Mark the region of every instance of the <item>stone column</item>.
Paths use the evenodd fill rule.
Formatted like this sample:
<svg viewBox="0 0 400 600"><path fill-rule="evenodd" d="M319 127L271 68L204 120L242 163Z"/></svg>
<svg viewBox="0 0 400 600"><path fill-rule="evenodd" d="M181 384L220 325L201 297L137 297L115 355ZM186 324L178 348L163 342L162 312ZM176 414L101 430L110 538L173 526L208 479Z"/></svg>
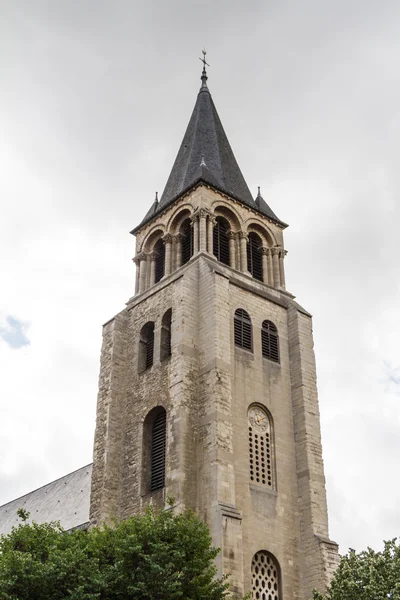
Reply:
<svg viewBox="0 0 400 600"><path fill-rule="evenodd" d="M172 235L168 233L166 233L162 238L164 242L165 246L165 259L164 276L168 276L171 272L171 251L172 239Z"/></svg>
<svg viewBox="0 0 400 600"><path fill-rule="evenodd" d="M270 247L269 250L267 257L268 269L268 277L269 285L273 286L273 280L274 282L273 273L273 267L272 254L272 250Z"/></svg>
<svg viewBox="0 0 400 600"><path fill-rule="evenodd" d="M279 264L279 254L280 250L279 247L275 247L271 249L272 253L273 261L273 283L274 287L280 287L280 283Z"/></svg>
<svg viewBox="0 0 400 600"><path fill-rule="evenodd" d="M229 246L230 266L232 268L236 268L236 248L235 239L236 235L234 232L230 231L228 234L229 240Z"/></svg>
<svg viewBox="0 0 400 600"><path fill-rule="evenodd" d="M140 266L139 255L138 255L133 258L132 259L136 267L135 284L135 296L139 291L139 274Z"/></svg>
<svg viewBox="0 0 400 600"><path fill-rule="evenodd" d="M182 264L182 237L183 237L181 233L179 233L175 235L175 269L178 269Z"/></svg>
<svg viewBox="0 0 400 600"><path fill-rule="evenodd" d="M139 256L139 293L140 293L144 292L146 288L146 284L147 266L146 259L147 257L145 253L141 253Z"/></svg>
<svg viewBox="0 0 400 600"><path fill-rule="evenodd" d="M240 246L240 267L242 272L246 273L248 272L247 263L247 243L248 237L246 232L242 231L239 232Z"/></svg>
<svg viewBox="0 0 400 600"><path fill-rule="evenodd" d="M192 216L191 221L193 229L193 255L195 255L198 253L199 243L199 217L198 213L197 213Z"/></svg>
<svg viewBox="0 0 400 600"><path fill-rule="evenodd" d="M200 243L199 246L200 252L206 252L207 248L207 240L206 227L207 211L204 209L200 209L199 214L199 239Z"/></svg>
<svg viewBox="0 0 400 600"><path fill-rule="evenodd" d="M269 248L265 247L262 247L261 250L262 258L263 278L263 282L268 284L269 282L270 284L269 275L268 260L269 252Z"/></svg>
<svg viewBox="0 0 400 600"><path fill-rule="evenodd" d="M209 254L213 255L213 230L216 222L216 218L212 215L210 214L208 215L207 228L207 250Z"/></svg>
<svg viewBox="0 0 400 600"><path fill-rule="evenodd" d="M287 253L287 251L282 248L281 249L279 255L280 275L280 285L282 289L286 289L285 281L284 262L284 258Z"/></svg>
<svg viewBox="0 0 400 600"><path fill-rule="evenodd" d="M155 270L157 254L156 252L152 252L150 255L150 286L154 285L155 283Z"/></svg>

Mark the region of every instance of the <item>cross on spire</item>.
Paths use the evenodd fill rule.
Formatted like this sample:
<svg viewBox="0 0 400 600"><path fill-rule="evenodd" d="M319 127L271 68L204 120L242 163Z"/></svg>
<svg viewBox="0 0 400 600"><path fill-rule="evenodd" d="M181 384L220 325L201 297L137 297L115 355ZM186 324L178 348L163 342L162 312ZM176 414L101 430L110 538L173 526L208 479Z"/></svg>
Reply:
<svg viewBox="0 0 400 600"><path fill-rule="evenodd" d="M202 87L207 87L206 80L207 82L208 76L207 78L206 65L209 66L210 66L206 61L206 50L204 49L202 50L203 56L203 58L199 58L203 64L203 69L201 77L201 79L203 83Z"/></svg>

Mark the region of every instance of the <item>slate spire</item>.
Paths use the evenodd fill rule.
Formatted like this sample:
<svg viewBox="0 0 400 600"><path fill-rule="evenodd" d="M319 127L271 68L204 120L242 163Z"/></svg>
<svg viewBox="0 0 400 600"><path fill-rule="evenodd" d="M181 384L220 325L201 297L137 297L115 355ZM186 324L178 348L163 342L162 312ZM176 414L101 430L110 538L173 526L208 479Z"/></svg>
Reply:
<svg viewBox="0 0 400 600"><path fill-rule="evenodd" d="M149 219L150 213L159 212L181 195L198 183L202 181L225 193L278 223L284 225L273 212L264 200L258 203L254 200L240 169L230 145L211 96L207 83L208 78L206 70L205 51L203 51L203 68L201 76L202 82L190 120L164 190L161 196L159 203L148 212L143 222Z"/></svg>

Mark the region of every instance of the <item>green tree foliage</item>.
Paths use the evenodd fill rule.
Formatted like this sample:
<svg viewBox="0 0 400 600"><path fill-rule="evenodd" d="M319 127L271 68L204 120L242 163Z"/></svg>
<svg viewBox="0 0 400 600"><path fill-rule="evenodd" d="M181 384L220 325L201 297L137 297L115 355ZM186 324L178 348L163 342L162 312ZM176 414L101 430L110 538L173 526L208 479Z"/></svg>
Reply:
<svg viewBox="0 0 400 600"><path fill-rule="evenodd" d="M385 542L383 551L377 552L369 548L357 554L353 549L347 555L343 556L326 595L314 591L313 600L400 600L400 546L394 538L393 540Z"/></svg>
<svg viewBox="0 0 400 600"><path fill-rule="evenodd" d="M23 522L8 535L0 537L0 600L59 600L67 598L71 600L219 600L231 598L226 580L217 578L214 560L218 553L212 546L208 528L190 511L177 515L171 510L156 512L150 507L144 514L130 518L112 527L93 528L88 531L76 530L68 533L57 524L26 524L27 513L18 514Z"/></svg>

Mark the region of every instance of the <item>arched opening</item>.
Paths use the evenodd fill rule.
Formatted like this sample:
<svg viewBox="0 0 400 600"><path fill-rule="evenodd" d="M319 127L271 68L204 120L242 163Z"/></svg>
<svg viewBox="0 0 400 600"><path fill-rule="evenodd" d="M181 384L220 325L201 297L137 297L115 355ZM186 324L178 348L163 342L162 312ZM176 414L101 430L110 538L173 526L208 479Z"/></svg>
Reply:
<svg viewBox="0 0 400 600"><path fill-rule="evenodd" d="M252 325L250 317L248 313L243 309L240 308L235 311L234 320L234 342L236 346L244 349L252 351Z"/></svg>
<svg viewBox="0 0 400 600"><path fill-rule="evenodd" d="M193 229L189 218L182 223L180 230L182 237L182 265L187 263L193 255Z"/></svg>
<svg viewBox="0 0 400 600"><path fill-rule="evenodd" d="M162 320L161 333L160 361L168 359L171 355L171 327L172 313L172 309L168 309L163 316Z"/></svg>
<svg viewBox="0 0 400 600"><path fill-rule="evenodd" d="M216 256L217 260L227 265L230 265L230 258L229 237L230 227L228 221L223 217L218 216L216 219L216 223L213 230L213 254Z"/></svg>
<svg viewBox="0 0 400 600"><path fill-rule="evenodd" d="M251 482L272 489L276 490L275 458L273 428L273 424L272 417L268 410L261 404L252 404L248 410L248 420L249 460L249 473Z"/></svg>
<svg viewBox="0 0 400 600"><path fill-rule="evenodd" d="M163 407L157 406L149 412L145 418L143 425L142 464L142 493L148 493L163 488L165 484L166 443L166 412Z"/></svg>
<svg viewBox="0 0 400 600"><path fill-rule="evenodd" d="M281 579L279 563L273 555L265 550L260 550L253 557L251 566L252 582L252 598L262 600L282 600L281 585Z"/></svg>
<svg viewBox="0 0 400 600"><path fill-rule="evenodd" d="M262 255L261 253L262 241L259 235L254 232L250 232L247 244L247 266L248 270L254 278L263 281Z"/></svg>
<svg viewBox="0 0 400 600"><path fill-rule="evenodd" d="M261 334L262 350L262 356L274 362L278 363L280 362L279 343L279 339L277 327L270 320L265 320L262 324Z"/></svg>
<svg viewBox="0 0 400 600"><path fill-rule="evenodd" d="M156 253L155 270L155 283L161 280L164 275L165 269L165 245L162 239L159 239L156 243L154 247L154 252Z"/></svg>
<svg viewBox="0 0 400 600"><path fill-rule="evenodd" d="M148 369L153 365L154 349L154 322L147 322L142 328L140 334L139 342L139 346L138 369L139 373L144 371Z"/></svg>

